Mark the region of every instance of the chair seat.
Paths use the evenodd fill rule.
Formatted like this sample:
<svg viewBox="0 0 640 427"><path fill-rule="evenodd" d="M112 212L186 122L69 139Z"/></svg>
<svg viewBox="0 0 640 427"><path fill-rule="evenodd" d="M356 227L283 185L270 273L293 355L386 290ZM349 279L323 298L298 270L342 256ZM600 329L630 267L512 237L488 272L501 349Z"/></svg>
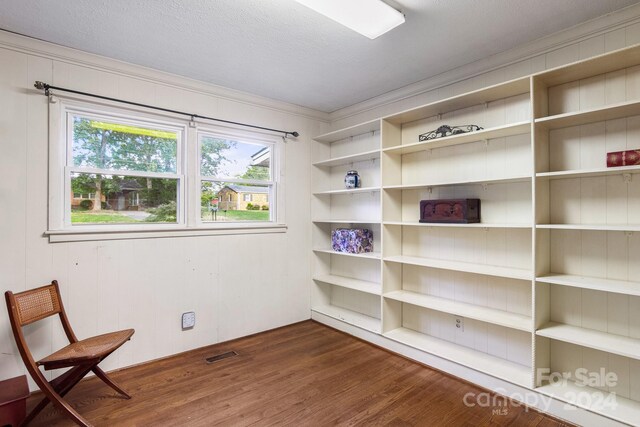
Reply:
<svg viewBox="0 0 640 427"><path fill-rule="evenodd" d="M38 361L37 365L42 366L47 370L72 366L76 366L80 363L103 359L131 338L134 333L133 329L119 331L105 334L93 337L73 343Z"/></svg>

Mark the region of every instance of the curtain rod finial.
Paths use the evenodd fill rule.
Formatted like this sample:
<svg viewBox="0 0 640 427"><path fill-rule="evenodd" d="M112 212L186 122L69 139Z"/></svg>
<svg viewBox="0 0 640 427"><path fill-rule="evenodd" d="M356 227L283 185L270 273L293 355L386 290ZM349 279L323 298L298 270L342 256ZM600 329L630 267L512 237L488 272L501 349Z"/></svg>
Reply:
<svg viewBox="0 0 640 427"><path fill-rule="evenodd" d="M34 87L40 90L42 90L46 88L46 84L40 81L36 81L34 85Z"/></svg>
<svg viewBox="0 0 640 427"><path fill-rule="evenodd" d="M295 131L294 132L290 132L290 133L293 137L297 137L299 136L299 132Z"/></svg>

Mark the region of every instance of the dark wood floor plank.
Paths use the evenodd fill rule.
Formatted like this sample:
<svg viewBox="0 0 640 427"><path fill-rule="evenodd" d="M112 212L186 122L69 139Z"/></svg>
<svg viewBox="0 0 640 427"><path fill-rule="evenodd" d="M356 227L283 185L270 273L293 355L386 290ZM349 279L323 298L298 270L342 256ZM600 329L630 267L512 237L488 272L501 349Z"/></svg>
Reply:
<svg viewBox="0 0 640 427"><path fill-rule="evenodd" d="M507 411L502 414L492 412L494 408L464 406L463 398L466 393L485 393L482 389L391 353L312 321L308 321L230 342L202 348L170 358L115 372L112 376L132 394L132 400L124 400L94 377L84 380L68 396L68 400L80 413L97 426L269 426L274 425L319 426L333 425L348 426L512 426L551 427L564 425L557 420L503 399ZM33 422L32 426L68 426L74 425L54 408L48 407ZM231 350L237 351L238 355L212 364L205 364L204 358ZM28 403L31 408L38 402L38 396L32 396Z"/></svg>

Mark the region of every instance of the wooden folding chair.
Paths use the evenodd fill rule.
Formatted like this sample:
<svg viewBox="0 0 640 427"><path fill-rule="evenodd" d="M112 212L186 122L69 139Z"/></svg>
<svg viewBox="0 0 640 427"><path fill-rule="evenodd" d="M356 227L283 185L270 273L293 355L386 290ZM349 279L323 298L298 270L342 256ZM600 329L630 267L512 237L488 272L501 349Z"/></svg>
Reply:
<svg viewBox="0 0 640 427"><path fill-rule="evenodd" d="M134 333L133 329L109 333L82 340L77 339L71 327L63 306L57 281L53 280L50 285L14 294L9 290L5 294L11 325L17 346L28 371L45 396L26 418L22 425L27 425L50 401L80 425L87 426L92 425L67 403L63 398L83 377L91 371L105 383L129 400L130 396L112 380L96 365L131 338ZM69 343L71 344L36 362L33 357L24 337L22 327L50 316L58 313ZM72 368L49 382L40 370L39 365L46 370L62 368Z"/></svg>

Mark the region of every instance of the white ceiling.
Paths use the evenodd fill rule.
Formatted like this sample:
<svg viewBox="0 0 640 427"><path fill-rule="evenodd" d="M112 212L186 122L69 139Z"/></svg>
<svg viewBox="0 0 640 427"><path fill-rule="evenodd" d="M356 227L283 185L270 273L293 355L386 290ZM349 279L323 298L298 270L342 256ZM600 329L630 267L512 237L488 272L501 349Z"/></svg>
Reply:
<svg viewBox="0 0 640 427"><path fill-rule="evenodd" d="M370 40L290 0L87 0L79 1L23 0L0 0L0 28L70 47L327 112L331 112L514 47L633 4L640 0L387 0L406 15L406 23L375 40Z"/></svg>

